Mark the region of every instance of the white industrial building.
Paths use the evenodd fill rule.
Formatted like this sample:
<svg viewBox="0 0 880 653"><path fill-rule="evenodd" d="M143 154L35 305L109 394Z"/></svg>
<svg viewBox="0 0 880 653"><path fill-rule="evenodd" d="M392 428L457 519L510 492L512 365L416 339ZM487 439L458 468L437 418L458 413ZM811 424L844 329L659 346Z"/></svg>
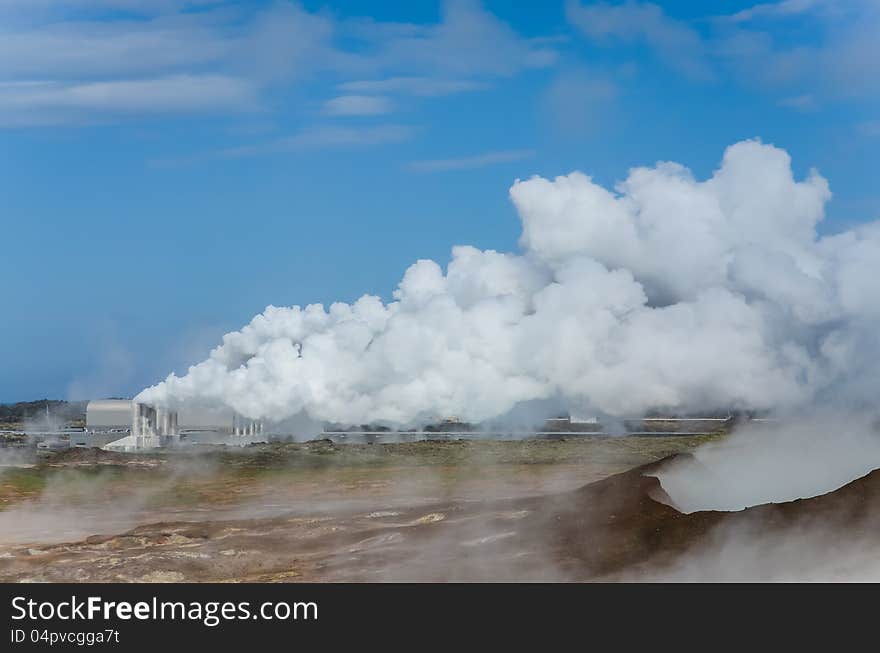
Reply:
<svg viewBox="0 0 880 653"><path fill-rule="evenodd" d="M179 432L182 434L211 433L239 436L246 436L263 434L263 422L245 418L229 408L215 409L185 404L178 409Z"/></svg>
<svg viewBox="0 0 880 653"><path fill-rule="evenodd" d="M241 436L261 436L263 432L262 422L246 419L231 410L208 410L196 407L184 407L178 411L166 410L131 400L95 400L87 403L85 432L71 441L71 445L98 446L111 451L135 451L177 445L183 439L203 440L205 436L210 436L209 442L237 442Z"/></svg>

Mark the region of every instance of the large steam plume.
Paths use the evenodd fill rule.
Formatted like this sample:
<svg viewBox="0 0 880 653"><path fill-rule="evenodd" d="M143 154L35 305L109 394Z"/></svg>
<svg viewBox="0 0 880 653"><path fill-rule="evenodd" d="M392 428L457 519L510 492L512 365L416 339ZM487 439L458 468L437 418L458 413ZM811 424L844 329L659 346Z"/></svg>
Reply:
<svg viewBox="0 0 880 653"><path fill-rule="evenodd" d="M690 411L709 408L770 409L845 398L858 405L876 393L880 376L871 364L880 352L880 221L822 239L815 233L830 195L827 181L815 171L799 182L793 176L787 152L755 140L729 146L719 169L707 181L696 180L685 166L667 162L635 170L611 192L579 172L551 180L538 177L514 183L509 193L522 221L521 254L456 246L446 272L431 260L418 260L405 273L390 304L368 294L352 304L269 307L239 331L227 334L208 359L140 393L139 400L172 405L188 402L229 406L247 417L279 421L297 415L334 422L408 425L452 415L476 422L502 416L524 402L552 402L555 406L616 416L639 414L651 409Z"/></svg>

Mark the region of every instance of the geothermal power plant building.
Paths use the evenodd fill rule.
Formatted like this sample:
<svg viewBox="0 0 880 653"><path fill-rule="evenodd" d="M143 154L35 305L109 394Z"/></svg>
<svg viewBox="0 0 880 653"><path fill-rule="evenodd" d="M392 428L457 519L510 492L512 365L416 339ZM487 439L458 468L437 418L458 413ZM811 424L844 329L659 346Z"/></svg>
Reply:
<svg viewBox="0 0 880 653"><path fill-rule="evenodd" d="M86 429L91 432L98 433L107 433L127 431L134 435L176 435L178 427L176 412L157 409L151 406L129 400L101 400L89 402L86 407Z"/></svg>
<svg viewBox="0 0 880 653"><path fill-rule="evenodd" d="M69 446L99 447L112 451L128 452L195 444L242 445L266 441L262 422L245 418L228 408L214 409L184 403L178 411L167 410L132 400L98 400L87 403L85 429L81 432L70 432ZM445 438L489 438L602 435L604 427L595 417L569 415L546 419L542 426L522 431L487 430L449 418L438 424L425 426L422 430L396 431L383 427L376 430L340 427L323 429L321 437L343 442L415 440ZM717 432L728 427L735 420L731 414L723 417L653 417L621 420L626 433L640 435L693 435Z"/></svg>
<svg viewBox="0 0 880 653"><path fill-rule="evenodd" d="M262 434L263 426L261 422L246 419L229 410L211 411L188 407L179 411L166 410L131 400L98 400L87 403L85 431L71 440L71 445L90 446L99 446L109 450L128 451L157 448L178 443L182 439L200 439L199 435L210 435L221 438L228 438L236 436L253 436Z"/></svg>

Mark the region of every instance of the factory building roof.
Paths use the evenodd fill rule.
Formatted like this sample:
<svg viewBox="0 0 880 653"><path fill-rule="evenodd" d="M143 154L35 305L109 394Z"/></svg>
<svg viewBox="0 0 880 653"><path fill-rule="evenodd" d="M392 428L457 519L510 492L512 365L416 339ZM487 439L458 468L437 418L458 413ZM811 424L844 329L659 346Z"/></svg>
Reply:
<svg viewBox="0 0 880 653"><path fill-rule="evenodd" d="M96 400L88 402L86 409L86 427L131 427L132 423L133 407L134 402L130 400Z"/></svg>

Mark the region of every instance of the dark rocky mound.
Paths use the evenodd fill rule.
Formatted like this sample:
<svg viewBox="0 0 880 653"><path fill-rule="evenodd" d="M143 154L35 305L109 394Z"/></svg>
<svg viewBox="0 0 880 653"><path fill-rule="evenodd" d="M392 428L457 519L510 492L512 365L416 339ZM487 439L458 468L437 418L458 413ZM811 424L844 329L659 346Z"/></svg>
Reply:
<svg viewBox="0 0 880 653"><path fill-rule="evenodd" d="M783 503L757 506L737 512L708 511L686 514L676 511L656 478L650 475L664 460L595 482L571 492L549 496L472 505L456 505L436 508L445 519L388 532L377 543L347 556L338 556L329 566L330 575L353 580L495 580L526 581L555 580L585 581L620 578L638 579L707 542L716 528L738 525L766 536L796 528L825 533L839 533L848 538L872 538L880 545L879 521L872 516L880 514L880 469L823 496Z"/></svg>
<svg viewBox="0 0 880 653"><path fill-rule="evenodd" d="M142 453L132 454L104 450L96 447L87 448L83 447L73 447L56 453L47 459L47 463L54 466L81 465L142 465L151 466L160 461L160 457Z"/></svg>

